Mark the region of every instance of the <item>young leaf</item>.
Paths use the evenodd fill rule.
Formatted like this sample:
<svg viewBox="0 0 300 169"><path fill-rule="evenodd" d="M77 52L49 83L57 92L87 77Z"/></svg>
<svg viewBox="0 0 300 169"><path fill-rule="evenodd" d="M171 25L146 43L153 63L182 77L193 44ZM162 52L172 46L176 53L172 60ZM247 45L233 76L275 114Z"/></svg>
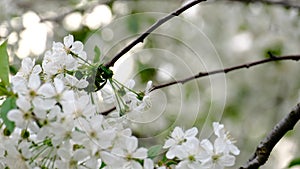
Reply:
<svg viewBox="0 0 300 169"><path fill-rule="evenodd" d="M152 159L153 159L159 155L161 148L162 150L162 145L157 145L150 147L148 151L148 157Z"/></svg>
<svg viewBox="0 0 300 169"><path fill-rule="evenodd" d="M300 163L300 158L295 158L297 159L294 159L289 163L288 168L290 168L294 166L297 166L298 165L299 167Z"/></svg>
<svg viewBox="0 0 300 169"><path fill-rule="evenodd" d="M1 81L0 84L0 96L3 96L7 94L8 92L6 87L3 81Z"/></svg>
<svg viewBox="0 0 300 169"><path fill-rule="evenodd" d="M100 59L101 52L98 46L95 46L94 49L95 55L94 56L93 63L97 63L101 60Z"/></svg>
<svg viewBox="0 0 300 169"><path fill-rule="evenodd" d="M9 85L9 57L7 51L7 41L3 42L0 46L0 78L3 83L7 86Z"/></svg>
<svg viewBox="0 0 300 169"><path fill-rule="evenodd" d="M15 127L14 122L10 121L7 117L8 112L11 110L16 108L17 107L16 104L16 97L8 97L3 103L1 107L0 114L3 121L6 127L9 131L9 132L13 132L14 128Z"/></svg>

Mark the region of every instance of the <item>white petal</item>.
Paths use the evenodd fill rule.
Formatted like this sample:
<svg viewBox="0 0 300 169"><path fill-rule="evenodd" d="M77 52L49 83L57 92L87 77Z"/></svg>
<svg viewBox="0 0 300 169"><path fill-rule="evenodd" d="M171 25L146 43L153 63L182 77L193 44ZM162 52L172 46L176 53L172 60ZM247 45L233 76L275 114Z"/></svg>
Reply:
<svg viewBox="0 0 300 169"><path fill-rule="evenodd" d="M190 129L185 132L185 137L195 137L197 135L198 131L199 130L195 127L194 127Z"/></svg>
<svg viewBox="0 0 300 169"><path fill-rule="evenodd" d="M54 81L54 85L57 93L62 93L62 92L64 89L64 85L63 81L57 78L55 78Z"/></svg>
<svg viewBox="0 0 300 169"><path fill-rule="evenodd" d="M26 74L29 74L32 70L33 67L35 63L35 60L31 60L30 58L24 58L22 62L22 64L20 70L21 71Z"/></svg>
<svg viewBox="0 0 300 169"><path fill-rule="evenodd" d="M68 36L64 37L64 38L63 42L64 40L64 45L69 48L70 48L74 41L74 37L73 36L69 34Z"/></svg>
<svg viewBox="0 0 300 169"><path fill-rule="evenodd" d="M76 153L73 154L73 158L78 161L82 160L87 157L88 157L88 153L86 149L80 149L74 152Z"/></svg>
<svg viewBox="0 0 300 169"><path fill-rule="evenodd" d="M19 97L16 102L16 104L18 107L19 108L24 111L26 112L30 110L28 109L31 109L31 105L28 99L27 99L23 97Z"/></svg>
<svg viewBox="0 0 300 169"><path fill-rule="evenodd" d="M144 160L144 169L154 169L154 162L150 159L148 158Z"/></svg>
<svg viewBox="0 0 300 169"><path fill-rule="evenodd" d="M99 133L99 136L100 140L98 141L99 145L100 146L102 146L100 147L104 149L106 148L110 148L108 147L112 146L112 142L113 140L116 136L116 134L114 130L106 130L104 131Z"/></svg>
<svg viewBox="0 0 300 169"><path fill-rule="evenodd" d="M54 107L54 106L56 102L54 99L43 99L39 97L36 97L32 102L35 107L38 107L43 110L49 110Z"/></svg>
<svg viewBox="0 0 300 169"><path fill-rule="evenodd" d="M23 117L22 119L23 114L20 110L16 109L12 109L14 110L9 111L7 116L9 120L13 121L17 123L21 122L22 120L23 122Z"/></svg>
<svg viewBox="0 0 300 169"><path fill-rule="evenodd" d="M175 156L182 160L188 157L189 155L190 154L186 151L187 150L182 147L183 146L178 146L178 148L176 148L174 152L175 152Z"/></svg>
<svg viewBox="0 0 300 169"><path fill-rule="evenodd" d="M171 134L171 135L173 138L180 139L184 137L184 133L182 129L183 128L177 127L176 126L174 130Z"/></svg>
<svg viewBox="0 0 300 169"><path fill-rule="evenodd" d="M88 59L87 58L87 53L84 51L80 51L82 52L77 53L79 57L83 59L84 60ZM83 61L81 62L80 60L81 64Z"/></svg>
<svg viewBox="0 0 300 169"><path fill-rule="evenodd" d="M140 148L136 150L137 151L133 153L132 156L134 158L141 159L145 159L147 156L147 151L149 151L145 148Z"/></svg>
<svg viewBox="0 0 300 169"><path fill-rule="evenodd" d="M166 157L169 159L173 159L176 155L176 149L175 148L171 148L166 154Z"/></svg>
<svg viewBox="0 0 300 169"><path fill-rule="evenodd" d="M138 141L136 137L129 137L128 139L127 137L126 144L127 142L126 147L128 152L130 153L136 150L136 149L138 145Z"/></svg>
<svg viewBox="0 0 300 169"><path fill-rule="evenodd" d="M165 143L163 147L164 149L169 148L175 145L176 143L174 139L168 139Z"/></svg>
<svg viewBox="0 0 300 169"><path fill-rule="evenodd" d="M28 87L34 90L37 90L39 88L41 83L40 78L37 74L31 74L30 79L29 77Z"/></svg>
<svg viewBox="0 0 300 169"><path fill-rule="evenodd" d="M240 151L236 146L232 144L233 145L230 145L229 149L230 147L230 152L235 155L239 155Z"/></svg>
<svg viewBox="0 0 300 169"><path fill-rule="evenodd" d="M146 87L145 91L147 94L152 86L152 81L148 81Z"/></svg>
<svg viewBox="0 0 300 169"><path fill-rule="evenodd" d="M213 126L214 132L216 136L221 137L222 135L223 132L224 134L224 125L222 124L217 123L219 122L213 122Z"/></svg>
<svg viewBox="0 0 300 169"><path fill-rule="evenodd" d="M231 155L227 155L220 157L220 159L218 161L218 163L224 166L233 166L235 162L235 157Z"/></svg>
<svg viewBox="0 0 300 169"><path fill-rule="evenodd" d="M136 161L130 161L129 163L125 164L124 168L129 169L143 169L143 168L140 163L139 163Z"/></svg>
<svg viewBox="0 0 300 169"><path fill-rule="evenodd" d="M76 41L72 44L71 51L77 54L80 54L78 53L82 52L83 48L83 44L81 42L77 41Z"/></svg>
<svg viewBox="0 0 300 169"><path fill-rule="evenodd" d="M112 166L122 166L124 164L125 160L114 155L110 153L102 151L101 153L100 151L100 156L101 158L107 165Z"/></svg>
<svg viewBox="0 0 300 169"><path fill-rule="evenodd" d="M64 45L60 42L53 42L52 46L52 50L54 50L56 52L62 50L64 50Z"/></svg>
<svg viewBox="0 0 300 169"><path fill-rule="evenodd" d="M229 153L224 151L226 151L226 143L223 138L218 137L215 141L214 143L215 151L215 152L219 154L220 153Z"/></svg>
<svg viewBox="0 0 300 169"><path fill-rule="evenodd" d="M32 74L38 74L42 72L42 69L40 65L35 65L32 71Z"/></svg>
<svg viewBox="0 0 300 169"><path fill-rule="evenodd" d="M208 152L213 152L213 147L212 143L207 139L203 139L205 140L202 140L200 144L202 148L206 150Z"/></svg>
<svg viewBox="0 0 300 169"><path fill-rule="evenodd" d="M135 81L132 79L131 79L125 84L128 88L132 89L135 85Z"/></svg>
<svg viewBox="0 0 300 169"><path fill-rule="evenodd" d="M49 83L45 83L47 84L44 84L39 88L38 93L39 94L46 97L46 98L50 98L56 95L56 93L54 87Z"/></svg>

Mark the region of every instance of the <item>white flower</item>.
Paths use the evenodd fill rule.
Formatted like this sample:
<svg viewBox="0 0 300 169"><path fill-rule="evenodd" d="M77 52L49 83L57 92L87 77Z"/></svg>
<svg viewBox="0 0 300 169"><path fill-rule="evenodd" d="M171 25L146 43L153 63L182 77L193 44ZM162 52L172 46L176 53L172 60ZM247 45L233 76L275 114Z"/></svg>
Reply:
<svg viewBox="0 0 300 169"><path fill-rule="evenodd" d="M30 58L24 58L22 61L21 67L16 75L16 76L20 76L26 78L24 79L28 79L31 74L37 74L41 73L42 70L40 65L35 65L35 59L31 60Z"/></svg>
<svg viewBox="0 0 300 169"><path fill-rule="evenodd" d="M69 36L64 37L63 44L61 42L53 43L53 48L52 48L54 52L60 52L64 51L67 55L73 57L70 53L71 52L75 54L79 57L82 59L77 61L81 62L81 64L83 59L84 60L86 60L87 57L86 52L83 51L83 43L79 41L75 41L74 43L74 37L71 35L67 35Z"/></svg>
<svg viewBox="0 0 300 169"><path fill-rule="evenodd" d="M181 147L176 150L176 156L180 161L179 163L176 167L176 169L198 169L200 165L200 158L201 160L200 153L201 149L200 147L199 140L195 138L192 138L187 141L188 142L183 143Z"/></svg>
<svg viewBox="0 0 300 169"><path fill-rule="evenodd" d="M83 51L83 46L82 42L78 41L75 41L74 43L74 37L71 35L67 35L69 36L64 37L64 45L67 51L68 50L69 50L77 54L78 54Z"/></svg>
<svg viewBox="0 0 300 169"><path fill-rule="evenodd" d="M91 104L89 95L83 95L73 101L65 102L62 103L63 108L63 112L68 114L72 114L72 117L75 119L80 118L78 117L89 118L96 113L96 109L94 105L92 104Z"/></svg>
<svg viewBox="0 0 300 169"><path fill-rule="evenodd" d="M215 140L215 146L218 147L219 150L225 153L229 153L230 152L235 155L238 155L240 152L240 150L235 146L233 141L231 140L230 135L228 132L226 132L223 124L220 124L216 122L214 122L213 125L215 135L219 137Z"/></svg>
<svg viewBox="0 0 300 169"><path fill-rule="evenodd" d="M172 159L176 156L176 152L179 147L177 146L180 145L181 145L188 140L195 137L197 135L198 131L198 129L194 127L184 132L183 132L182 128L178 127L175 127L175 128L171 134L171 138L168 139L165 143L163 147L163 148L168 149L169 149L166 155L168 157L166 158Z"/></svg>
<svg viewBox="0 0 300 169"><path fill-rule="evenodd" d="M31 110L32 108L31 104L28 99L27 99L24 97L19 97L16 102L16 104L18 107L18 109L14 109L9 111L8 114L8 119L15 122L16 126L23 128L26 128L28 124L32 122L33 120L33 115Z"/></svg>
<svg viewBox="0 0 300 169"><path fill-rule="evenodd" d="M142 167L140 163L135 160L138 159L146 159L147 157L147 149L145 148L138 148L138 142L137 138L132 136L125 139L126 144L121 147L115 147L112 151L111 153L126 160L125 164L124 162L124 167L132 168L137 169L142 169Z"/></svg>
<svg viewBox="0 0 300 169"><path fill-rule="evenodd" d="M100 147L100 148L105 149L112 147L114 138L116 137L116 131L114 128L104 129L103 130L104 117L100 115L96 115L98 116L92 116L91 119L85 119L81 118L77 120L78 126L77 124L77 128L84 132L80 141L88 140L89 141L93 141L93 143Z"/></svg>
<svg viewBox="0 0 300 169"><path fill-rule="evenodd" d="M195 127L191 128L184 132L181 127L175 127L175 128L171 134L171 138L166 141L164 146L162 147L165 148L169 148L173 146L182 144L183 143L188 139L193 138L197 135L198 131L199 130Z"/></svg>
<svg viewBox="0 0 300 169"><path fill-rule="evenodd" d="M70 90L65 90L65 87L61 79L55 78L53 84L51 83L46 83L42 85L38 91L39 94L44 96L45 98L54 99L58 102L74 102L75 98L74 97L74 92Z"/></svg>
<svg viewBox="0 0 300 169"><path fill-rule="evenodd" d="M209 140L205 139L203 140L202 140L200 144L201 146L204 150L201 154L200 161L202 162L201 166L207 169L222 169L225 167L233 166L235 162L235 157L231 155L227 154L222 151L222 149L218 149L221 147L215 145L213 146L211 142Z"/></svg>
<svg viewBox="0 0 300 169"><path fill-rule="evenodd" d="M61 69L61 62L60 64L59 59L56 54L51 51L46 51L44 57L44 58L42 62L42 67L44 71L44 72L47 76L44 78L47 80L51 80L54 75L58 74Z"/></svg>
<svg viewBox="0 0 300 169"><path fill-rule="evenodd" d="M131 100L130 104L130 108L133 112L134 111L140 112L148 109L152 106L150 94L149 96L149 93L152 86L152 81L148 81L147 84L145 91L140 93L141 95L142 93L142 99L141 101L139 97L138 99L136 95L135 98Z"/></svg>
<svg viewBox="0 0 300 169"><path fill-rule="evenodd" d="M20 169L28 169L30 168L28 163L29 163L20 151L18 151L17 147L15 147L12 145L7 144L6 151L7 154L4 160L4 161L8 166L9 168Z"/></svg>

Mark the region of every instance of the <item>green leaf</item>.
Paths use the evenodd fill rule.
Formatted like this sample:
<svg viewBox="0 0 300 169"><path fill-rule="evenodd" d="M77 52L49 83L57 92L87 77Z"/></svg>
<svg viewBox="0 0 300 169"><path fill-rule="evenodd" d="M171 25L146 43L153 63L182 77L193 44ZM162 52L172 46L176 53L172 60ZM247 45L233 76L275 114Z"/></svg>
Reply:
<svg viewBox="0 0 300 169"><path fill-rule="evenodd" d="M161 148L162 150L162 145L155 145L151 147L150 147L148 151L148 157L152 159L153 159L159 155Z"/></svg>
<svg viewBox="0 0 300 169"><path fill-rule="evenodd" d="M300 158L295 158L297 159L294 159L289 163L288 168L290 168L294 166L300 165Z"/></svg>
<svg viewBox="0 0 300 169"><path fill-rule="evenodd" d="M5 96L8 92L6 87L4 83L5 82L0 82L0 96Z"/></svg>
<svg viewBox="0 0 300 169"><path fill-rule="evenodd" d="M0 46L0 78L3 83L7 86L9 85L9 57L7 51L7 41L3 42Z"/></svg>
<svg viewBox="0 0 300 169"><path fill-rule="evenodd" d="M100 59L101 52L98 46L95 46L94 49L95 55L94 56L93 63L97 63L101 60Z"/></svg>
<svg viewBox="0 0 300 169"><path fill-rule="evenodd" d="M16 108L17 107L16 104L16 97L8 97L3 103L1 107L1 111L0 112L2 114L0 114L3 121L6 127L9 131L9 132L13 132L13 131L15 127L14 122L10 121L7 117L8 112L11 110Z"/></svg>

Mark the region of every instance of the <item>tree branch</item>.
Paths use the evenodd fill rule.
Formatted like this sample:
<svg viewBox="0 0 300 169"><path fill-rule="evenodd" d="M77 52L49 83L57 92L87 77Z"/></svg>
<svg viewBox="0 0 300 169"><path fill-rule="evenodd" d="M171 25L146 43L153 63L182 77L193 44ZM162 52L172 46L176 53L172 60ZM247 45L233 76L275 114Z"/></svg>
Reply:
<svg viewBox="0 0 300 169"><path fill-rule="evenodd" d="M248 63L223 69L216 70L212 71L204 72L200 72L197 74L184 79L172 81L167 83L154 86L150 89L150 91L154 91L155 90L173 85L180 83L183 84L189 81L203 77L215 74L224 73L228 73L232 71L244 68L249 68L258 65L270 62L284 60L292 60L296 61L300 60L300 55L281 56L276 57L270 53L269 52L270 58L253 62Z"/></svg>
<svg viewBox="0 0 300 169"><path fill-rule="evenodd" d="M293 129L296 124L300 119L300 103L298 103L291 112L282 119L271 131L263 141L261 141L259 145L258 145L254 154L244 166L240 167L240 169L256 169L263 165L268 159L272 150L275 146L280 140L288 131Z"/></svg>
<svg viewBox="0 0 300 169"><path fill-rule="evenodd" d="M191 2L190 2L167 15L159 20L155 23L143 33L140 36L125 47L118 53L112 58L113 59L104 65L107 67L112 67L116 61L129 51L140 42L142 43L146 37L150 35L150 33L151 33L163 24L169 20L176 16L178 16L185 11L190 8L203 1L207 1L205 0L195 0Z"/></svg>
<svg viewBox="0 0 300 169"><path fill-rule="evenodd" d="M225 73L226 74L233 71L240 69L253 67L254 66L259 65L270 62L277 61L288 60L292 60L296 61L300 60L300 55L296 55L280 56L275 56L269 52L270 58L257 61L239 65L222 69L212 71L204 72L200 72L195 75L188 77L184 79L178 80L173 81L158 85L154 85L150 90L150 92L154 91L155 90L163 88L177 84L183 84L192 80L198 79L204 77L215 74ZM111 112L115 110L115 107L103 112L100 112L100 114L107 115Z"/></svg>
<svg viewBox="0 0 300 169"><path fill-rule="evenodd" d="M292 3L291 1L287 0L276 1L272 0L227 0L230 1L235 1L245 3L254 3L258 2L263 3L269 5L279 5L287 8L291 8L300 9L300 4Z"/></svg>

